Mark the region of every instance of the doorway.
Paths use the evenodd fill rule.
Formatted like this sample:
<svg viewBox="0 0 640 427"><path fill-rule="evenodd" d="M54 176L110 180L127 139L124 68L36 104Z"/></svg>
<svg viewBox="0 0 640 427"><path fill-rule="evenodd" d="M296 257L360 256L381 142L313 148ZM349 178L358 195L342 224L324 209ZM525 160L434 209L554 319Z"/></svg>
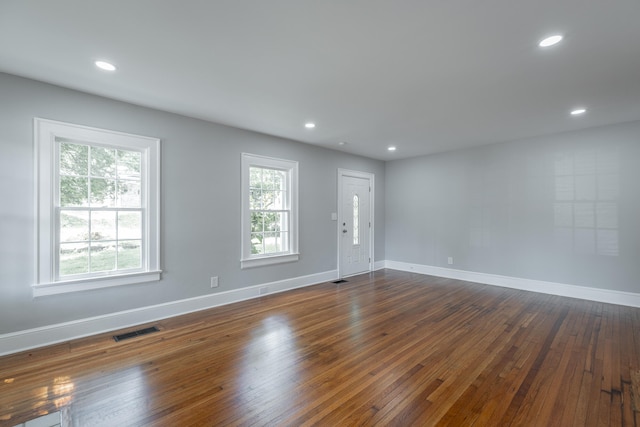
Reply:
<svg viewBox="0 0 640 427"><path fill-rule="evenodd" d="M374 242L373 235L374 217L373 213L374 201L374 175L369 173L338 169L338 264L339 278L345 277L365 272L372 271Z"/></svg>

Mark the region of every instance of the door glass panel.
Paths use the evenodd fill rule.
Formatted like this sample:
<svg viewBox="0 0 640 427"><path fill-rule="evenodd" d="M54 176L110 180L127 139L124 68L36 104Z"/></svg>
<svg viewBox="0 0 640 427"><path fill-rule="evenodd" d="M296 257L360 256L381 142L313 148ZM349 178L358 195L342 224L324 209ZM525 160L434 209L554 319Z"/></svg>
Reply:
<svg viewBox="0 0 640 427"><path fill-rule="evenodd" d="M359 198L357 194L354 194L353 199L353 245L359 245Z"/></svg>

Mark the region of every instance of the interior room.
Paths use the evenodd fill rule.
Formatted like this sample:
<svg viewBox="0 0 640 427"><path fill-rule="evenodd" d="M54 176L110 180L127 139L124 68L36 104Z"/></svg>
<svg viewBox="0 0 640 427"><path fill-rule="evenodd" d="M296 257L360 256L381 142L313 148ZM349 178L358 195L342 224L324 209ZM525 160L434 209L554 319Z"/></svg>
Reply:
<svg viewBox="0 0 640 427"><path fill-rule="evenodd" d="M289 425L640 425L640 190L640 42L640 3L632 0L511 2L369 1L151 1L8 0L0 3L0 412L0 426Z"/></svg>

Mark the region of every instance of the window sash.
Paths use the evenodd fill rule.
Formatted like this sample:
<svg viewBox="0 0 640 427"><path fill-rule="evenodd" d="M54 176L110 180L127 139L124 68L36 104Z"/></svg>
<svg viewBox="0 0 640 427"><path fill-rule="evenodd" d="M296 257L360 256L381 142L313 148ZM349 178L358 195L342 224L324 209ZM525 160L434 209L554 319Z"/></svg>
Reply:
<svg viewBox="0 0 640 427"><path fill-rule="evenodd" d="M36 244L37 267L35 283L32 287L35 297L40 296L159 280L160 276L160 209L160 139L152 138L43 119L34 118L34 128L35 162L34 166L37 201ZM61 275L59 262L61 239L61 213L74 211L95 212L140 212L140 239L116 239L120 243L140 241L140 268L103 271L78 275ZM126 162L127 152L140 152L140 171L132 170L123 165L120 181L125 182L131 177L140 184L140 206L90 206L90 196L87 192L87 206L60 206L60 178L69 175L61 173L60 152L62 143L85 145L96 148L105 148L116 150L116 158ZM87 170L86 176L102 177ZM91 244L91 239L87 239L87 244ZM121 246L116 242L116 249Z"/></svg>
<svg viewBox="0 0 640 427"><path fill-rule="evenodd" d="M147 271L147 250L148 242L144 225L147 211L146 206L146 159L143 152L110 145L96 144L82 140L71 140L67 138L55 138L54 171L56 177L54 191L55 225L52 230L55 245L54 252L54 270L53 275L54 281L99 277L108 274L134 273ZM87 225L87 238L82 240L62 242L61 236L63 229L61 213L64 211L87 212L89 217ZM80 179L87 179L86 198L86 206L62 206L62 177L76 177ZM83 167L81 173L63 173L62 166L62 148L64 144L86 147L86 163ZM115 238L107 240L93 238L92 225L94 212L114 212L116 217L115 226ZM140 239L119 239L118 235L119 225L118 212L139 212L141 217L140 230ZM86 245L86 269L79 262L75 273L71 272L64 274L63 257L63 245L69 246L74 243L79 248ZM93 186L94 180L107 179L114 182L113 207L97 205L93 206ZM130 268L120 268L119 263L121 243L136 241L140 241L139 266ZM119 155L125 153L136 153L140 156L139 173L139 179L121 179ZM114 253L113 268L93 269L94 248L112 241L115 247ZM137 203L141 207L121 207L119 197L119 186L123 182L138 182L140 187L140 192ZM95 158L93 153L100 149L113 151L113 163L105 166L112 166L113 172L109 175L100 175L93 165ZM81 253L77 258L83 258Z"/></svg>
<svg viewBox="0 0 640 427"><path fill-rule="evenodd" d="M55 258L54 265L54 280L56 281L97 277L107 274L132 273L142 272L147 270L147 253L148 249L145 222L146 210L141 208L99 208L81 207L63 208L56 206L56 226L54 231L55 247L54 254ZM106 244L104 243L113 243L116 247L116 261L115 268L107 270L92 270L91 265L91 254L88 255L89 263L88 272L84 273L68 274L62 274L61 255L62 249L62 245L77 244L86 244L90 251L92 245ZM61 235L63 228L61 224L61 214L66 211L75 212L87 212L89 216L87 226L88 238L81 240L62 240ZM115 212L115 237L108 239L96 239L92 237L94 233L92 225L92 213L108 212ZM118 248L122 243L140 241L140 267L120 268L118 265ZM120 237L119 213L140 213L140 237Z"/></svg>
<svg viewBox="0 0 640 427"><path fill-rule="evenodd" d="M248 154L242 154L242 246L241 264L243 268L282 262L287 262L298 259L297 244L297 162L252 155ZM255 231L253 221L256 214L280 214L285 218L283 223L276 230L266 230L264 222L261 229ZM272 188L266 184L264 174L272 171L281 174L280 182L281 186L277 188ZM276 203L275 207L271 208L263 206L265 201L262 197L264 192L274 192L273 198L282 197L281 203ZM273 240L269 244L271 250L267 250L266 238ZM260 173L260 181L256 181L257 169ZM253 239L262 238L259 243ZM261 245L262 250L255 249Z"/></svg>
<svg viewBox="0 0 640 427"><path fill-rule="evenodd" d="M290 210L251 210L249 217L251 221L251 233L249 237L252 250L252 255L256 255L268 256L289 253L291 229L291 217ZM277 229L269 229L266 227L267 223L263 221L262 226L259 230L254 230L253 218L255 213L268 214L280 214L280 223ZM256 243L253 239L262 237L261 243L262 251L254 254ZM271 244L275 246L276 250L267 250L267 244L264 240L268 238L277 240ZM278 239L282 242L278 245Z"/></svg>

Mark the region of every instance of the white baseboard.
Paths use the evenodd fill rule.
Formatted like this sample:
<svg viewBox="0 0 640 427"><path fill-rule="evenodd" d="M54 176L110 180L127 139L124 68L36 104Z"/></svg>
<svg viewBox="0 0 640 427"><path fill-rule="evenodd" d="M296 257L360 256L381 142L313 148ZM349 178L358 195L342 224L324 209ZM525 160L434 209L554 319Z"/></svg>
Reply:
<svg viewBox="0 0 640 427"><path fill-rule="evenodd" d="M266 294L270 294L330 281L336 280L338 276L337 269L320 273L272 282L229 291L212 294L119 312L21 331L0 335L0 356L19 352L97 334L116 330L163 319L258 297Z"/></svg>
<svg viewBox="0 0 640 427"><path fill-rule="evenodd" d="M223 305L259 297L261 289L267 288L269 294L335 280L339 277L336 269L326 272L277 281L244 288L175 301L156 305L37 328L0 335L0 356L19 352L101 333L112 331ZM510 288L634 307L640 307L640 294L519 278L394 261L387 260L374 262L374 270L385 268Z"/></svg>
<svg viewBox="0 0 640 427"><path fill-rule="evenodd" d="M607 303L635 307L640 307L640 294L634 293L573 285L527 279L468 271L386 260L385 268L467 281L522 290Z"/></svg>
<svg viewBox="0 0 640 427"><path fill-rule="evenodd" d="M386 261L382 260L384 261L375 261L373 266L373 270L375 271L380 270L386 268Z"/></svg>

